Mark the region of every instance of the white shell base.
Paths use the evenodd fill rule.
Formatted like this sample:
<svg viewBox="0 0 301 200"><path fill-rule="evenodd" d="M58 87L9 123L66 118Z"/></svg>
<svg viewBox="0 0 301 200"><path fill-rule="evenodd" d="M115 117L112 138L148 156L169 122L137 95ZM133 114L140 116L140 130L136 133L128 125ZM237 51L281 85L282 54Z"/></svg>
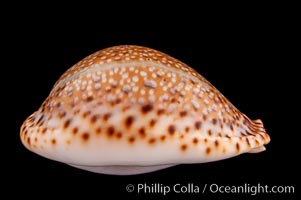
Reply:
<svg viewBox="0 0 301 200"><path fill-rule="evenodd" d="M171 167L176 165L175 164L167 165L163 165L143 166L84 166L68 164L71 166L88 171L94 172L97 173L115 175L133 175L147 173Z"/></svg>

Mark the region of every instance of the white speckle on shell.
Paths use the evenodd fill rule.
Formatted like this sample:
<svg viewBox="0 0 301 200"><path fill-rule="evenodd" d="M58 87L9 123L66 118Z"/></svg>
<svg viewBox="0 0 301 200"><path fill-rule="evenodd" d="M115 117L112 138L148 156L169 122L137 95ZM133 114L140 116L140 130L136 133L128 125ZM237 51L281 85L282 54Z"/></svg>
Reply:
<svg viewBox="0 0 301 200"><path fill-rule="evenodd" d="M145 86L153 88L156 88L157 87L157 83L155 81L151 80L147 80L144 82Z"/></svg>

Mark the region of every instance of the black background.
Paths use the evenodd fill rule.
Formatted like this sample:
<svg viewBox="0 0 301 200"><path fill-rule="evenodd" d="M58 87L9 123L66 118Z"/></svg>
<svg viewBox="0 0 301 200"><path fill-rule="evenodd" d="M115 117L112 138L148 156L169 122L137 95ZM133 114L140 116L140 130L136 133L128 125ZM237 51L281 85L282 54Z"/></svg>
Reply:
<svg viewBox="0 0 301 200"><path fill-rule="evenodd" d="M190 183L201 186L214 183L222 185L262 184L272 185L295 185L295 193L298 193L297 174L299 165L295 161L300 160L297 135L299 134L293 113L298 109L298 104L294 104L296 80L287 56L289 40L290 25L282 21L281 13L278 17L258 15L251 12L243 16L221 17L214 19L208 15L206 19L196 16L186 20L176 19L167 16L165 20L151 19L146 23L131 20L140 17L142 13L137 14L134 18L120 18L116 20L101 16L91 23L72 16L61 19L39 19L40 15L27 16L19 21L25 27L15 27L14 36L13 54L16 73L18 103L15 104L14 149L16 154L14 158L15 163L12 172L14 181L13 186L17 192L30 198L43 198L39 193L48 197L59 198L63 196L71 198L78 196L97 199L104 199L106 194L112 197L120 196L131 199L144 199L148 194L128 193L125 189L127 184L145 183L149 185L156 183L172 186L177 183L184 185ZM246 154L222 161L204 164L182 165L152 173L132 176L115 176L96 174L76 169L55 161L51 161L30 152L23 147L19 139L19 129L25 118L35 111L47 97L53 85L62 73L84 57L100 49L121 44L132 44L150 47L166 53L180 60L194 68L205 77L217 88L240 110L252 119L260 118L264 123L265 127L271 138L271 143L266 146L267 151L257 154ZM251 195L223 194L211 194L208 190L207 194L171 194L166 197L206 199L206 197L220 199L227 197L238 199L252 197ZM257 194L256 199L276 198L285 199L296 197L296 194ZM159 194L155 194L156 199L166 198Z"/></svg>

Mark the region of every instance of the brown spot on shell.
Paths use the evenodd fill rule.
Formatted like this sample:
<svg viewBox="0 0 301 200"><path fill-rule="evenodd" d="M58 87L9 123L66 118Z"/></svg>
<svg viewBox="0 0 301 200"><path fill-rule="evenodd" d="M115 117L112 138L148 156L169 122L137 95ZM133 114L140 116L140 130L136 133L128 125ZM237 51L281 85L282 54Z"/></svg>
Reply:
<svg viewBox="0 0 301 200"><path fill-rule="evenodd" d="M174 135L175 131L175 126L173 125L171 125L168 127L168 131L170 135Z"/></svg>
<svg viewBox="0 0 301 200"><path fill-rule="evenodd" d="M223 129L223 123L220 123L220 128Z"/></svg>
<svg viewBox="0 0 301 200"><path fill-rule="evenodd" d="M97 135L101 134L102 129L100 128L102 127L97 127L95 131L95 132Z"/></svg>
<svg viewBox="0 0 301 200"><path fill-rule="evenodd" d="M216 148L217 147L219 146L219 141L217 140L216 139L214 143Z"/></svg>
<svg viewBox="0 0 301 200"><path fill-rule="evenodd" d="M63 129L67 129L69 126L71 122L71 119L67 119L65 122L63 127L65 128Z"/></svg>
<svg viewBox="0 0 301 200"><path fill-rule="evenodd" d="M61 102L59 102L55 105L58 109L61 105Z"/></svg>
<svg viewBox="0 0 301 200"><path fill-rule="evenodd" d="M141 112L145 114L149 112L153 109L153 105L149 104L147 104L141 107Z"/></svg>
<svg viewBox="0 0 301 200"><path fill-rule="evenodd" d="M121 103L123 101L119 98L117 98L115 102L117 104Z"/></svg>
<svg viewBox="0 0 301 200"><path fill-rule="evenodd" d="M181 145L181 149L182 151L186 151L188 147L186 144L182 144L184 145Z"/></svg>
<svg viewBox="0 0 301 200"><path fill-rule="evenodd" d="M165 109L160 109L157 111L157 115L161 115L165 113Z"/></svg>
<svg viewBox="0 0 301 200"><path fill-rule="evenodd" d="M118 139L122 138L122 133L120 132L119 131L116 135L116 136Z"/></svg>
<svg viewBox="0 0 301 200"><path fill-rule="evenodd" d="M164 136L163 134L160 138L161 141L164 141L166 138L165 134Z"/></svg>
<svg viewBox="0 0 301 200"><path fill-rule="evenodd" d="M82 135L82 139L85 141L89 140L90 136L91 135L87 132L84 132Z"/></svg>
<svg viewBox="0 0 301 200"><path fill-rule="evenodd" d="M240 147L239 143L236 143L236 149L238 153L240 151Z"/></svg>
<svg viewBox="0 0 301 200"><path fill-rule="evenodd" d="M128 138L129 143L134 143L135 142L135 138L136 137L132 136Z"/></svg>
<svg viewBox="0 0 301 200"><path fill-rule="evenodd" d="M182 117L185 117L187 115L187 111L182 111L178 114Z"/></svg>
<svg viewBox="0 0 301 200"><path fill-rule="evenodd" d="M202 124L201 121L196 121L195 123L195 127L198 131L200 129Z"/></svg>
<svg viewBox="0 0 301 200"><path fill-rule="evenodd" d="M151 119L149 123L150 127L153 127L155 125L156 121L155 119Z"/></svg>
<svg viewBox="0 0 301 200"><path fill-rule="evenodd" d="M41 132L43 134L45 134L47 130L47 128L43 128Z"/></svg>
<svg viewBox="0 0 301 200"><path fill-rule="evenodd" d="M128 116L127 118L126 116L125 122L125 126L128 128L130 128L134 121L134 117L132 116Z"/></svg>
<svg viewBox="0 0 301 200"><path fill-rule="evenodd" d="M207 143L208 141L208 139L206 138L204 138L204 143Z"/></svg>
<svg viewBox="0 0 301 200"><path fill-rule="evenodd" d="M72 132L75 136L76 135L78 131L78 127L74 127L72 130Z"/></svg>
<svg viewBox="0 0 301 200"><path fill-rule="evenodd" d="M149 144L154 144L156 141L156 139L154 138L150 138L148 141Z"/></svg>
<svg viewBox="0 0 301 200"><path fill-rule="evenodd" d="M108 121L108 120L111 116L113 114L109 113L105 113L107 114L104 114L103 119L104 121Z"/></svg>
<svg viewBox="0 0 301 200"><path fill-rule="evenodd" d="M93 101L94 98L92 96L88 96L90 97L87 97L86 101L89 102Z"/></svg>
<svg viewBox="0 0 301 200"><path fill-rule="evenodd" d="M146 128L142 127L137 131L139 131L139 135L143 138L146 136L145 129Z"/></svg>
<svg viewBox="0 0 301 200"><path fill-rule="evenodd" d="M233 133L234 129L234 128L232 124L230 124L230 128Z"/></svg>
<svg viewBox="0 0 301 200"><path fill-rule="evenodd" d="M185 132L188 133L190 129L188 126L186 127L185 128Z"/></svg>
<svg viewBox="0 0 301 200"><path fill-rule="evenodd" d="M56 143L56 139L52 139L51 142L54 146Z"/></svg>
<svg viewBox="0 0 301 200"><path fill-rule="evenodd" d="M99 115L94 115L90 118L92 119L90 120L93 125L97 120L99 117Z"/></svg>
<svg viewBox="0 0 301 200"><path fill-rule="evenodd" d="M192 140L193 144L198 144L198 142L199 142L197 138L193 138L193 142Z"/></svg>
<svg viewBox="0 0 301 200"><path fill-rule="evenodd" d="M249 138L246 138L247 143L250 148L251 146L251 142L250 144Z"/></svg>
<svg viewBox="0 0 301 200"><path fill-rule="evenodd" d="M109 126L107 129L107 132L108 136L112 136L114 134L115 130L113 126Z"/></svg>
<svg viewBox="0 0 301 200"><path fill-rule="evenodd" d="M206 154L209 155L211 151L211 149L212 148L208 147L206 149Z"/></svg>
<svg viewBox="0 0 301 200"><path fill-rule="evenodd" d="M217 119L213 118L212 120L212 124L215 125L216 125L217 121Z"/></svg>
<svg viewBox="0 0 301 200"><path fill-rule="evenodd" d="M91 111L87 111L83 113L82 117L85 118L91 114Z"/></svg>
<svg viewBox="0 0 301 200"><path fill-rule="evenodd" d="M212 132L209 128L208 133L208 135L211 136L212 134Z"/></svg>
<svg viewBox="0 0 301 200"><path fill-rule="evenodd" d="M59 118L61 119L65 117L66 116L66 112L64 110L62 113L61 111L58 115Z"/></svg>

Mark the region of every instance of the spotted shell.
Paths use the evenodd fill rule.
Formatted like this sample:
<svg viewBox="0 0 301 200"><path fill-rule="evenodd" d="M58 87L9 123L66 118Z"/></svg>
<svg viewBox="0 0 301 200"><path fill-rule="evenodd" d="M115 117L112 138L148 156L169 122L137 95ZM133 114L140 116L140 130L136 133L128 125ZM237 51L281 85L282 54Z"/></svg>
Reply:
<svg viewBox="0 0 301 200"><path fill-rule="evenodd" d="M26 148L47 158L66 163L70 165L90 171L109 174L135 174L148 172L184 163L202 163L224 159L248 152L253 153L264 151L264 145L271 141L260 120L251 120L239 111L214 87L202 76L185 64L161 52L149 48L138 46L116 46L101 50L85 58L66 71L55 84L49 96L44 102L39 109L26 119L21 128L20 137Z"/></svg>

